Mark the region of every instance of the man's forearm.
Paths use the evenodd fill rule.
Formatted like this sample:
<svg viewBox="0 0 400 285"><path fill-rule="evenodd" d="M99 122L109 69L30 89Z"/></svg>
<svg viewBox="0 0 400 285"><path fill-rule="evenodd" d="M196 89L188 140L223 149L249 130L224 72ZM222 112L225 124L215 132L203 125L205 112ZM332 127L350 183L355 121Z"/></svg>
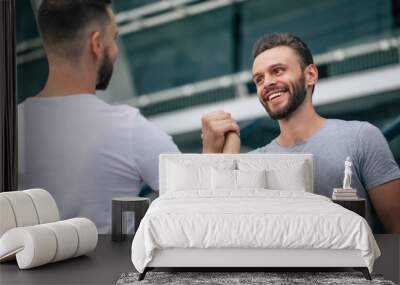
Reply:
<svg viewBox="0 0 400 285"><path fill-rule="evenodd" d="M222 150L214 148L214 147L207 146L203 145L202 152L203 153L222 153Z"/></svg>
<svg viewBox="0 0 400 285"><path fill-rule="evenodd" d="M230 133L226 134L225 144L222 151L224 153L240 153L241 142L240 139L239 135L235 132L228 132Z"/></svg>

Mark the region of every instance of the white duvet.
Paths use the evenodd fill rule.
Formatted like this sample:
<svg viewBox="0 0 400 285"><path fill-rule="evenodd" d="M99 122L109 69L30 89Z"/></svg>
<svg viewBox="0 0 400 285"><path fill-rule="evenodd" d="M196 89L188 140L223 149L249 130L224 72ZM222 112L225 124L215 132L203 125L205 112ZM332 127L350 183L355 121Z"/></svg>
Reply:
<svg viewBox="0 0 400 285"><path fill-rule="evenodd" d="M293 191L276 191L251 189L232 192L220 193L218 197L204 193L200 197L197 191L190 191L166 193L153 202L142 221L134 238L132 246L132 261L136 269L141 273L152 258L155 249L175 248L253 248L328 249L359 249L367 267L372 271L374 260L381 254L366 220L334 203L325 197L305 192Z"/></svg>

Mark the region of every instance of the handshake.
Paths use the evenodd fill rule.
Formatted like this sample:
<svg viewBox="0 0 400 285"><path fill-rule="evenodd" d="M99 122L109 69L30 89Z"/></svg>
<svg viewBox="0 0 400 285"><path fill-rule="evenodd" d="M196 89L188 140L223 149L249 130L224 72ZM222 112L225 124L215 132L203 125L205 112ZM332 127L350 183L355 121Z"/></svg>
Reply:
<svg viewBox="0 0 400 285"><path fill-rule="evenodd" d="M231 114L223 111L215 111L206 114L202 118L202 130L201 136L203 148L203 153L240 153L240 129L236 121L232 119Z"/></svg>

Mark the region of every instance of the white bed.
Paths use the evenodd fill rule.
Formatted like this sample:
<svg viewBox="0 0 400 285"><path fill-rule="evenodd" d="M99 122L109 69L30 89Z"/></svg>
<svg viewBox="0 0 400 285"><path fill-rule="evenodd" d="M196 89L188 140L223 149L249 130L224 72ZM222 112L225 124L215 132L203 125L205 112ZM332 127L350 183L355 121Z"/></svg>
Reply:
<svg viewBox="0 0 400 285"><path fill-rule="evenodd" d="M142 273L141 279L149 269L157 267L235 267L239 268L271 267L352 267L361 269L367 279L372 271L374 260L379 256L380 252L367 223L362 217L332 202L328 198L313 194L313 169L312 156L306 154L286 155L280 154L254 155L248 154L228 155L169 154L160 156L160 197L153 202L142 221L134 238L132 246L132 261L137 270Z"/></svg>

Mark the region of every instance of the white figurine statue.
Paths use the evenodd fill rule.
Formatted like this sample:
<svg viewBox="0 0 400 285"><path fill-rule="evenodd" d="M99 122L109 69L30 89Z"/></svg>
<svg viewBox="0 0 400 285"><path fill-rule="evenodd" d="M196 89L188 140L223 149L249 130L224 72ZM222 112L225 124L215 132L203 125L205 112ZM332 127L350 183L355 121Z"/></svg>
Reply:
<svg viewBox="0 0 400 285"><path fill-rule="evenodd" d="M352 168L352 163L349 156L348 158L347 156L345 163L344 177L343 184L343 189L352 189L351 187L352 171L351 166Z"/></svg>

